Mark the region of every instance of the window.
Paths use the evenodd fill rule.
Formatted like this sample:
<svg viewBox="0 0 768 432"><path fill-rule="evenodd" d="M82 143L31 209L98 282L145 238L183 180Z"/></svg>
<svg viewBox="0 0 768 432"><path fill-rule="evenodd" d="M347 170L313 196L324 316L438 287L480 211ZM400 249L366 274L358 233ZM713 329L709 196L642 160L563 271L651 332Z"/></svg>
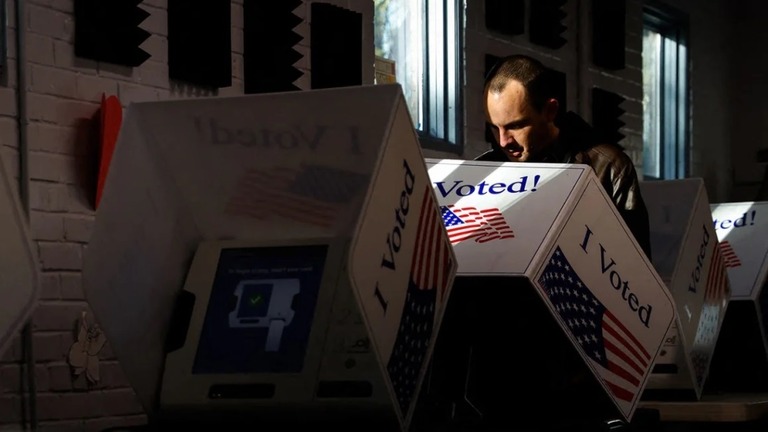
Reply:
<svg viewBox="0 0 768 432"><path fill-rule="evenodd" d="M687 36L687 19L678 12L662 6L648 6L644 11L643 48L643 85L644 89L643 108L644 112L643 153L643 176L648 179L668 179L683 178L688 175L689 124L688 71L686 40Z"/></svg>
<svg viewBox="0 0 768 432"><path fill-rule="evenodd" d="M402 87L413 122L421 138L422 145L427 148L461 153L461 76L464 16L464 0L375 0L375 45L377 57L389 60L388 64L394 64L395 79Z"/></svg>

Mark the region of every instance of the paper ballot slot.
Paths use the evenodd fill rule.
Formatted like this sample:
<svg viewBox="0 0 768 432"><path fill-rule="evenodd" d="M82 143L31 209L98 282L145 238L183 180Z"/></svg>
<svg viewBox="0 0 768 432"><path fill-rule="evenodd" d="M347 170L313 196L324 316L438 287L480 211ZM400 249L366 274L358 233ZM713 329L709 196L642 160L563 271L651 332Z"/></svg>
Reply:
<svg viewBox="0 0 768 432"><path fill-rule="evenodd" d="M735 202L711 204L713 227L719 239L719 244L732 289L732 296L712 362L711 391L737 392L741 391L768 392L768 345L767 341L768 317L768 291L765 287L768 270L768 242L764 241L768 233L768 202Z"/></svg>
<svg viewBox="0 0 768 432"><path fill-rule="evenodd" d="M417 136L399 85L393 84L246 96L139 103L128 106L85 260L83 277L87 298L150 419L203 422L203 417L258 423L330 425L334 427L407 429L455 274L456 260L442 223ZM350 411L359 416L359 423L349 422Z"/></svg>
<svg viewBox="0 0 768 432"><path fill-rule="evenodd" d="M460 400L445 401L435 390L422 403L437 412L453 412L445 405L463 406L463 412L494 423L492 427L506 426L538 421L534 416L544 404L551 415L564 421L593 420L610 411L614 417L631 418L674 316L674 303L662 281L615 209L590 167L583 165L485 162L427 159L430 176L458 262L456 296L472 298L465 302L451 302L437 345L430 385L449 379L442 364L453 364L443 352L460 351L453 356L468 362L454 367L467 372L457 375L466 380ZM451 329L468 325L467 316L483 315L483 325L465 334L453 335ZM521 406L519 395L536 395ZM449 312L473 306L472 313ZM488 356L505 359L500 363L489 363ZM494 376L508 384L496 388ZM555 347L542 343L542 339L560 345ZM468 348L450 348L464 342Z"/></svg>
<svg viewBox="0 0 768 432"><path fill-rule="evenodd" d="M727 276L724 256L718 242L713 223L708 196L702 179L692 178L678 180L648 181L639 183L649 214L653 263L674 298L678 313L676 322L667 335L644 395L645 400L683 399L697 400L701 397L730 296L730 284Z"/></svg>
<svg viewBox="0 0 768 432"><path fill-rule="evenodd" d="M3 248L0 257L0 356L5 352L10 342L25 323L36 304L39 290L38 262L35 251L31 243L28 230L15 189L7 176L4 165L0 162L0 228L3 241Z"/></svg>

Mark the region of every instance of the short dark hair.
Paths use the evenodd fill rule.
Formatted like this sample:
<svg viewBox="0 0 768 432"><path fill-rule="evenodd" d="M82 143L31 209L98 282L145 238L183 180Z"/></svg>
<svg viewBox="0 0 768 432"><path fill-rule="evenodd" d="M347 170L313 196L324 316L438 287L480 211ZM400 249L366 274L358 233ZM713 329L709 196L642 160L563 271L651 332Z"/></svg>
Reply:
<svg viewBox="0 0 768 432"><path fill-rule="evenodd" d="M517 54L501 58L493 67L486 76L485 85L486 92L498 93L502 91L511 80L519 81L525 89L530 103L536 111L541 111L549 98L556 98L552 71L537 60L527 55Z"/></svg>

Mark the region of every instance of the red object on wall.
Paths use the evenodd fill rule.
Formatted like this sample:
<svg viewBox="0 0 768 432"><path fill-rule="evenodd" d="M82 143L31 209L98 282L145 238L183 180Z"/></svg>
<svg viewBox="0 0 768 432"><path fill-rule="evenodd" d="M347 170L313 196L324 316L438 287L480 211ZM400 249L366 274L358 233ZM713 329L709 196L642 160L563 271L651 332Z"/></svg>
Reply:
<svg viewBox="0 0 768 432"><path fill-rule="evenodd" d="M119 99L115 96L107 96L103 94L101 104L99 139L99 160L95 206L97 210L102 196L104 185L108 172L112 156L114 151L122 120L122 107Z"/></svg>

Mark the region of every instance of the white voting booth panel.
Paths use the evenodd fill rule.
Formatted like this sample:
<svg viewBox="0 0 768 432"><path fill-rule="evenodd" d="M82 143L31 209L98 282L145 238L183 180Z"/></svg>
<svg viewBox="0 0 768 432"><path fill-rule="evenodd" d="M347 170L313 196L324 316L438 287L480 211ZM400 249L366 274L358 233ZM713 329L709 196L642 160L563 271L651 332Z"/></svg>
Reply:
<svg viewBox="0 0 768 432"><path fill-rule="evenodd" d="M145 409L152 413L244 410L257 415L281 412L296 420L310 413L383 411L407 429L455 272L456 261L441 220L418 141L398 84L326 90L132 104L126 113L86 256L83 277L88 300ZM187 325L177 331L180 298L191 304ZM180 336L172 351L166 354L166 339Z"/></svg>
<svg viewBox="0 0 768 432"><path fill-rule="evenodd" d="M37 299L39 286L39 273L37 257L31 243L26 222L22 213L20 203L8 177L2 162L0 160L0 228L3 240L2 253L0 257L0 356L4 353L12 339L21 328L35 307Z"/></svg>
<svg viewBox="0 0 768 432"><path fill-rule="evenodd" d="M550 312L621 415L631 418L667 332L674 319L674 303L662 281L614 207L589 166L527 163L504 163L427 159L429 172L458 261L458 275L506 276L527 278L545 302ZM509 313L525 313L525 305L510 305ZM547 406L548 412L557 413L557 407Z"/></svg>
<svg viewBox="0 0 768 432"><path fill-rule="evenodd" d="M731 300L713 362L713 369L717 376L715 385L718 390L729 391L768 391L768 320L768 292L765 288L768 271L768 217L768 202L733 202L710 204L713 226L719 241L732 290Z"/></svg>
<svg viewBox="0 0 768 432"><path fill-rule="evenodd" d="M768 202L712 203L711 208L714 227L720 241L733 291L732 296L734 300L748 299L757 300L764 285L768 268L768 242L766 238L768 231Z"/></svg>
<svg viewBox="0 0 768 432"><path fill-rule="evenodd" d="M677 309L677 319L666 338L647 388L663 390L690 390L696 400L701 397L730 296L730 288L723 255L714 229L708 196L702 179L688 179L640 182L640 188L649 213L653 264L673 295Z"/></svg>

